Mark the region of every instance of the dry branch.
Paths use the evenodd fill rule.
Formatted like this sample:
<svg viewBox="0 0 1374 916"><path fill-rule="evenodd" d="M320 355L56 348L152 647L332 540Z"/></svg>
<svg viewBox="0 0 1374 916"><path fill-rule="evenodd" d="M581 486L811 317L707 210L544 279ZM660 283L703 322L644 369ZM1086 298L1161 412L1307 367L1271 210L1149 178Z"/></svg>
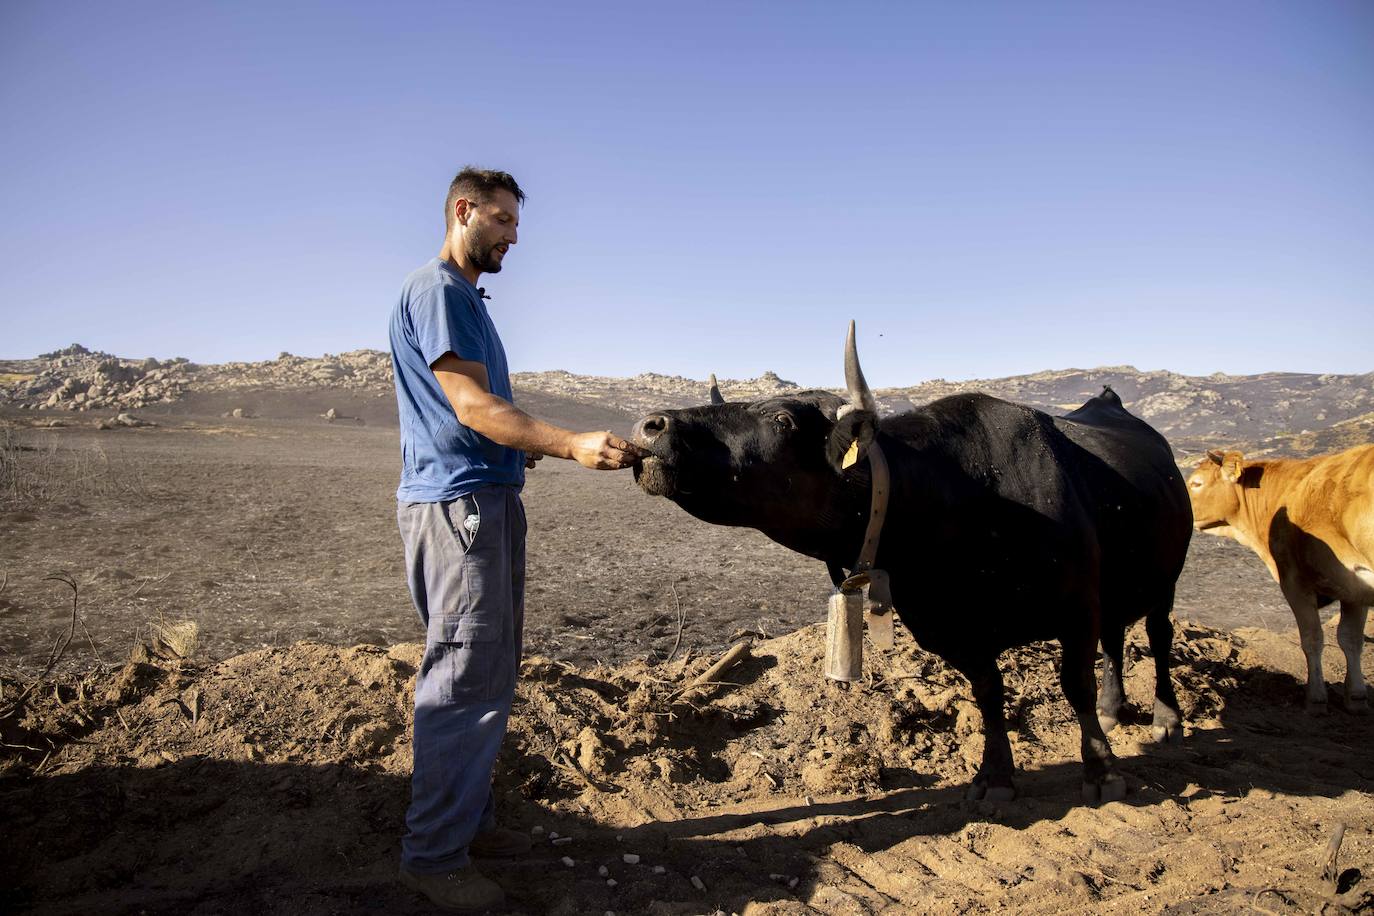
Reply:
<svg viewBox="0 0 1374 916"><path fill-rule="evenodd" d="M667 703L675 702L695 689L719 687L743 687L740 683L729 681L713 681L693 683L680 688L672 692L667 698ZM701 708L694 705L688 700L682 700L695 711L700 712ZM671 712L655 714L673 716Z"/></svg>
<svg viewBox="0 0 1374 916"><path fill-rule="evenodd" d="M46 678L63 656L75 633L78 622L78 585L69 574L61 573L44 577L45 581L49 580L63 582L73 590L72 609L72 619L68 631L57 640L44 669L32 683L16 698L0 709L0 717L4 717L20 706Z"/></svg>
<svg viewBox="0 0 1374 916"><path fill-rule="evenodd" d="M614 783L607 781L609 787L601 785L580 767L572 757L560 751L550 757L550 762L559 768L569 772L576 776L589 787L598 792L619 792L624 791Z"/></svg>
<svg viewBox="0 0 1374 916"><path fill-rule="evenodd" d="M81 628L85 636L97 663L99 669L103 671L107 667L100 654L95 641L85 623L84 618L80 622Z"/></svg>
<svg viewBox="0 0 1374 916"><path fill-rule="evenodd" d="M677 630L674 644L668 655L664 660L664 664L670 661L676 654L680 646L685 622L685 612L682 607L680 600L675 588L675 584L670 581L670 589L673 595L675 602L675 615L677 623Z"/></svg>
<svg viewBox="0 0 1374 916"><path fill-rule="evenodd" d="M143 581L133 593L128 597L132 598L135 597L148 585L154 583L159 583L166 580L172 573L168 572L159 577L143 577Z"/></svg>
<svg viewBox="0 0 1374 916"><path fill-rule="evenodd" d="M1332 883L1333 887L1337 884L1340 872L1337 864L1337 860L1347 826L1343 823L1338 823L1335 827L1329 840L1325 850L1323 874L1323 878Z"/></svg>
<svg viewBox="0 0 1374 916"><path fill-rule="evenodd" d="M718 682L719 676L750 656L750 644L746 642L741 642L730 649L716 662L687 685L688 689L705 686Z"/></svg>

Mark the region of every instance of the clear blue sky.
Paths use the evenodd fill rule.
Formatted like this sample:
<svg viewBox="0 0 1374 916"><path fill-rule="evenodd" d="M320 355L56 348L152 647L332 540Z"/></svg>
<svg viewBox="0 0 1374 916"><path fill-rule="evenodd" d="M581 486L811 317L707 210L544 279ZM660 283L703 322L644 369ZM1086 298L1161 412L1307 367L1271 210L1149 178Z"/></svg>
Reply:
<svg viewBox="0 0 1374 916"><path fill-rule="evenodd" d="M807 384L838 384L844 322L857 317L868 376L878 386L1122 363L1194 373L1281 370L1359 372L1374 370L1374 2L699 3L99 3L10 0L0 5L0 357L25 357L75 341L128 356L185 356L205 362L386 347L385 324L404 274L438 252L447 180L465 162L509 169L529 192L519 239L501 275L485 278L514 369L628 375L643 371L740 377L770 369Z"/></svg>

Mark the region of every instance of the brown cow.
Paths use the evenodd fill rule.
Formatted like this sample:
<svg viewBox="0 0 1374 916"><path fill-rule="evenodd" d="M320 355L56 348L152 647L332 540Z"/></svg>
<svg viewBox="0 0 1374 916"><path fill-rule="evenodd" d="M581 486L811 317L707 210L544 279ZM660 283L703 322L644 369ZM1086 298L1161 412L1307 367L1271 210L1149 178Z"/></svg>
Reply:
<svg viewBox="0 0 1374 916"><path fill-rule="evenodd" d="M1301 460L1246 460L1239 451L1211 451L1188 480L1195 529L1230 538L1255 550L1280 586L1295 616L1308 668L1306 699L1308 711L1318 715L1326 711L1326 691L1320 662L1324 639L1317 609L1338 600L1342 609L1336 637L1347 661L1344 706L1351 713L1367 712L1366 691L1360 665L1367 611L1374 602L1374 445L1362 445L1340 453Z"/></svg>

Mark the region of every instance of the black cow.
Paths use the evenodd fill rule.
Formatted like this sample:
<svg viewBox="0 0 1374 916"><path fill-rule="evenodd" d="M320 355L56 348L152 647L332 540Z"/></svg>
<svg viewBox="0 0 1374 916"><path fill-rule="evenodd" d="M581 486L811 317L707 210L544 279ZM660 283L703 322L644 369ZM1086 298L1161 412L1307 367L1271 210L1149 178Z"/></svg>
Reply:
<svg viewBox="0 0 1374 916"><path fill-rule="evenodd" d="M1062 644L1061 685L1081 724L1085 801L1120 799L1126 791L1104 732L1116 726L1123 703L1122 658L1125 627L1144 617L1157 675L1152 735L1159 741L1181 739L1180 712L1169 674L1172 599L1192 531L1188 496L1167 441L1128 411L1110 388L1063 418L981 394L956 395L881 421L859 366L852 323L845 356L849 401L820 390L748 403L723 403L651 414L638 421L634 440L650 454L634 472L645 492L666 497L709 523L756 528L780 544L827 563L837 585L859 553L870 511L869 445L877 439L891 469L891 498L874 567L888 571L895 610L921 646L945 659L969 679L985 725L983 761L968 791L969 798L1014 798L1012 757L1003 712L1003 683L996 659L1005 649L1052 637ZM1106 675L1094 709L1094 663L1100 638ZM843 471L844 458L857 441L859 460Z"/></svg>

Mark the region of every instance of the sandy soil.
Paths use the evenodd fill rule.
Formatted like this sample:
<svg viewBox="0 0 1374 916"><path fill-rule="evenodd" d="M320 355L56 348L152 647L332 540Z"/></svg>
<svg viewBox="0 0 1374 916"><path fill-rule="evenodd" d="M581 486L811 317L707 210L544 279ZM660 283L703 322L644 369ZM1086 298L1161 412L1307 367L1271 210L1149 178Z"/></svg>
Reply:
<svg viewBox="0 0 1374 916"><path fill-rule="evenodd" d="M1340 912L1369 908L1374 819L1370 718L1308 718L1297 706L1300 655L1287 639L1259 629L1233 634L1185 624L1174 670L1189 731L1181 747L1147 747L1148 721L1143 714L1113 734L1130 790L1126 800L1096 808L1079 805L1076 729L1056 687L1053 646L1032 646L1004 657L1022 798L998 805L962 801L962 788L979 754L978 718L960 678L903 639L889 659L870 657L868 681L844 686L821 678L822 631L818 625L760 644L714 693L681 689L709 658L580 670L541 658L528 660L496 788L506 824L541 832L531 857L482 863L521 913L687 913L1128 912ZM418 645L341 648L305 642L201 666L148 660L50 692L2 725L8 757L0 785L7 840L0 876L19 909L40 913L415 913L428 907L393 881L409 760L408 705ZM1152 691L1143 646L1132 640L1129 698L1143 709ZM1336 823L1348 825L1336 883L1319 877L1323 848Z"/></svg>
<svg viewBox="0 0 1374 916"><path fill-rule="evenodd" d="M540 842L528 860L484 863L522 913L1102 912L1336 912L1369 908L1374 837L1374 719L1337 714L1312 720L1300 710L1302 661L1290 615L1257 559L1231 542L1197 537L1179 589L1175 674L1190 729L1182 747L1147 746L1148 718L1131 719L1112 736L1131 790L1125 801L1091 809L1079 805L1077 729L1055 683L1053 646L1032 646L1004 658L1022 798L1000 806L961 800L982 740L965 682L903 637L890 659L869 653L870 678L850 687L822 679L820 620L829 586L823 569L751 532L709 527L636 490L627 474L596 474L549 461L530 476L530 653L497 785L507 823L575 837L567 847ZM0 659L0 817L7 826L0 885L13 889L7 906L38 913L430 912L393 880L409 767L408 713L419 631L403 582L394 520L395 432L366 423L166 416L154 430L24 429L10 442L16 494L0 503ZM202 645L190 660L162 660L141 647L158 619L197 621ZM681 688L733 639L754 639L753 657L712 694ZM71 624L71 589L44 577L65 569L78 585L81 628L43 687L9 710ZM1147 709L1152 668L1133 634L1128 694ZM1335 886L1320 879L1322 849L1337 822L1348 825ZM1328 682L1341 681L1340 652L1327 648ZM664 662L677 639L676 608L686 612L678 655Z"/></svg>

